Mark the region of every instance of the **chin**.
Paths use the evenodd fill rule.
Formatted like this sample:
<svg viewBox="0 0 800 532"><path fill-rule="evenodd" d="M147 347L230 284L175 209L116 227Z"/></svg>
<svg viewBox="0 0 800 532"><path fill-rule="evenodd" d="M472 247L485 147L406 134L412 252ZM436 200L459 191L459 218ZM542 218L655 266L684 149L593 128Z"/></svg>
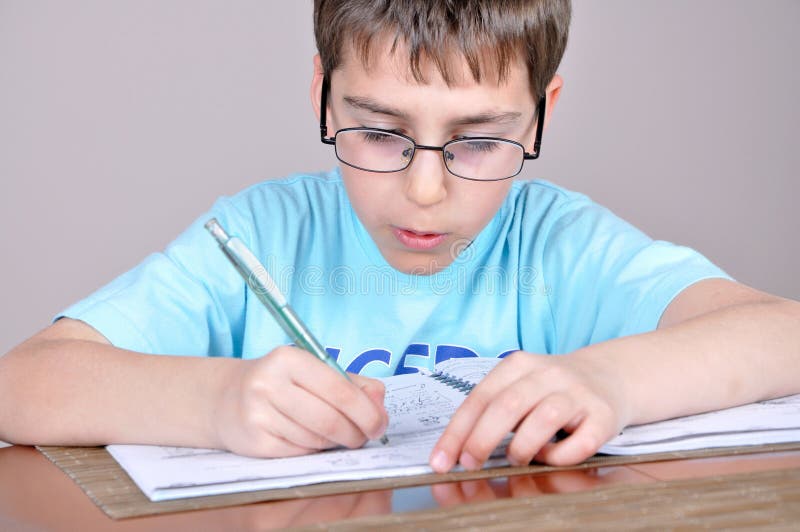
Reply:
<svg viewBox="0 0 800 532"><path fill-rule="evenodd" d="M395 269L405 274L412 275L430 276L447 268L452 262L452 260L445 261L435 256L419 254L411 257L394 257L392 258L386 257L388 263Z"/></svg>

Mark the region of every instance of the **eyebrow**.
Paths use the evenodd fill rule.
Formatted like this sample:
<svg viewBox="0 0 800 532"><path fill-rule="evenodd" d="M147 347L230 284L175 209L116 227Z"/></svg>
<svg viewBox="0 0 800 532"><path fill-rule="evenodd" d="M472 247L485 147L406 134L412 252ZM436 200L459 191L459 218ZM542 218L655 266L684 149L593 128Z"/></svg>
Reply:
<svg viewBox="0 0 800 532"><path fill-rule="evenodd" d="M486 112L460 117L450 122L450 124L459 126L468 125L491 124L506 124L518 122L523 113L518 112ZM370 98L355 96L344 96L343 99L345 103L354 108L368 111L369 112L404 119L408 119L408 114L400 110L385 105Z"/></svg>

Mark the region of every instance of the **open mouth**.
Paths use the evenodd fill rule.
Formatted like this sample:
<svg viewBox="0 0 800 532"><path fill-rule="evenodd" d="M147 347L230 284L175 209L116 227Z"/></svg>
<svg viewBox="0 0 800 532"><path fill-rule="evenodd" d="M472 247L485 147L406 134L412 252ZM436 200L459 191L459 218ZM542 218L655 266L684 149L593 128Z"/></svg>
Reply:
<svg viewBox="0 0 800 532"><path fill-rule="evenodd" d="M442 243L447 236L447 233L439 233L425 232L395 227L392 227L392 232L399 242L408 248L416 250L426 250L434 248Z"/></svg>

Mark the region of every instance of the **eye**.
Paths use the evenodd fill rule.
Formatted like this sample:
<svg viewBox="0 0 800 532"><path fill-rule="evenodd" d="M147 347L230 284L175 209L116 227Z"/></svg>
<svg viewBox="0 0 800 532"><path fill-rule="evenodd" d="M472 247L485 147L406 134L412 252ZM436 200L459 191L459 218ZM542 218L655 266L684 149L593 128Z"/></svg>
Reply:
<svg viewBox="0 0 800 532"><path fill-rule="evenodd" d="M386 130L361 126L365 129L357 131L362 142L375 144L402 143L407 141L401 136L401 130Z"/></svg>
<svg viewBox="0 0 800 532"><path fill-rule="evenodd" d="M487 140L474 140L470 141L468 140L463 142L463 146L467 148L467 150L474 152L483 153L487 153L492 152L500 148L499 143L495 141Z"/></svg>
<svg viewBox="0 0 800 532"><path fill-rule="evenodd" d="M390 134L373 131L366 131L362 133L362 137L364 141L376 143L381 143L394 141L398 138Z"/></svg>

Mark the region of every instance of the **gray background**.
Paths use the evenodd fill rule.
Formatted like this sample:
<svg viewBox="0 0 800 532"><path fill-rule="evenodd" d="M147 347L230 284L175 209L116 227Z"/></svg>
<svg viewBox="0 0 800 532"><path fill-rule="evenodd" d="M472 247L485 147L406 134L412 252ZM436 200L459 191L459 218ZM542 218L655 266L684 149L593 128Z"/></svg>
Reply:
<svg viewBox="0 0 800 532"><path fill-rule="evenodd" d="M292 172L326 169L334 165L333 150L318 143L318 132L308 98L313 45L310 1L216 1L0 0L0 287L0 354L47 324L53 314L128 269L152 251L162 248L220 195L231 194L252 183ZM523 177L542 177L586 193L655 237L696 247L742 282L786 297L800 298L798 234L799 78L796 56L800 46L800 1L648 0L576 0L570 44L561 71L566 84L551 126L545 133L542 159L527 164Z"/></svg>

